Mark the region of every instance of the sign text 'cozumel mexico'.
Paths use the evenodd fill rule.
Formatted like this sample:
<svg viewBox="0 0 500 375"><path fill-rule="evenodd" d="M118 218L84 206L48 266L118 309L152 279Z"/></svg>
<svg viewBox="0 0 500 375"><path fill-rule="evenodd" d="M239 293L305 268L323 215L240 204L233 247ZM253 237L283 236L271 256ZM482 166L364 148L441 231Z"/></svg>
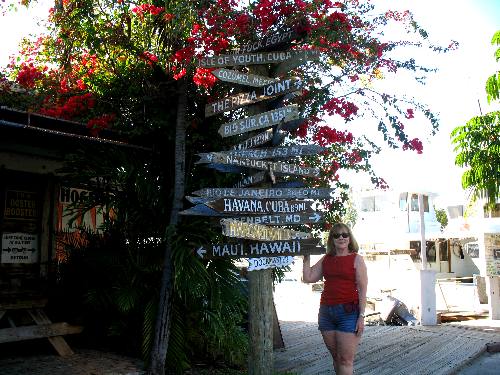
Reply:
<svg viewBox="0 0 500 375"><path fill-rule="evenodd" d="M248 159L244 159L230 156L230 155L219 154L215 153L214 158L214 162L217 163L226 164L263 170L271 171L275 173L304 176L309 177L315 177L319 176L320 172L319 168L301 166L293 164L278 162L274 162L262 160Z"/></svg>
<svg viewBox="0 0 500 375"><path fill-rule="evenodd" d="M272 83L276 81L276 79L258 75L246 73L241 72L237 70L227 69L222 68L212 71L211 73L220 80L224 82L234 83L249 86L256 87L260 87L264 85Z"/></svg>
<svg viewBox="0 0 500 375"><path fill-rule="evenodd" d="M292 145L292 146L268 148L263 148L249 149L225 151L214 153L200 153L196 154L201 158L195 164L204 163L212 163L214 160L214 156L219 155L223 155L241 158L254 159L288 158L297 156L314 155L325 151L327 149L318 145Z"/></svg>
<svg viewBox="0 0 500 375"><path fill-rule="evenodd" d="M281 122L287 122L293 120L298 119L299 115L298 107L294 105L283 107L241 119L221 125L218 131L222 137L226 137L248 132L259 129L273 126L278 124Z"/></svg>
<svg viewBox="0 0 500 375"><path fill-rule="evenodd" d="M205 203L206 205L221 213L238 214L260 214L283 213L310 213L314 212L311 206L313 203L312 201L296 200L270 199L231 198L222 198Z"/></svg>
<svg viewBox="0 0 500 375"><path fill-rule="evenodd" d="M234 243L211 244L199 247L196 251L199 258L214 258L218 257L233 258L243 258L247 257L252 258L277 255L282 256L291 256L325 254L325 248L317 245L318 239L298 239L296 240L270 241L261 242L247 241L236 242Z"/></svg>
<svg viewBox="0 0 500 375"><path fill-rule="evenodd" d="M304 239L312 237L311 233L296 231L291 229L272 227L260 224L253 224L231 219L222 219L220 223L222 227L222 234L230 237L264 241L288 240L293 239Z"/></svg>
<svg viewBox="0 0 500 375"><path fill-rule="evenodd" d="M220 113L233 110L254 103L301 89L302 83L301 81L295 78L288 78L265 85L248 92L244 92L220 99L205 106L205 116L208 117Z"/></svg>
<svg viewBox="0 0 500 375"><path fill-rule="evenodd" d="M327 188L309 188L305 187L305 188L229 188L204 188L192 193L201 197L216 198L230 197L241 198L279 198L310 199L332 199L335 189Z"/></svg>

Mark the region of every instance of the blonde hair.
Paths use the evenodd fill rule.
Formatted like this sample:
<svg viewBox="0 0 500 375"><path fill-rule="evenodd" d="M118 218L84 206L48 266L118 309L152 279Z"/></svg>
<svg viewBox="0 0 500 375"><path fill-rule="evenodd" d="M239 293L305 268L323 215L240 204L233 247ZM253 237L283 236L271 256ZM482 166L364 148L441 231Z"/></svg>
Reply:
<svg viewBox="0 0 500 375"><path fill-rule="evenodd" d="M338 222L334 224L330 230L327 242L327 254L336 255L336 251L334 243L334 239L333 235L341 230L346 231L349 235L350 240L348 246L349 253L357 253L359 249L359 245L354 237L350 228L346 224Z"/></svg>

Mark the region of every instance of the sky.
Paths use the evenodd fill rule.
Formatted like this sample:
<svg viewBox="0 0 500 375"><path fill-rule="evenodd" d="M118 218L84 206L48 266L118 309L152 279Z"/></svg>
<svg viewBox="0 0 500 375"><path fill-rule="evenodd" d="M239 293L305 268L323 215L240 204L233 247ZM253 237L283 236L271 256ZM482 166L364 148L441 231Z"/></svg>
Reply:
<svg viewBox="0 0 500 375"><path fill-rule="evenodd" d="M464 194L461 188L461 171L454 163L455 154L450 141L450 133L457 126L463 125L471 118L480 114L480 106L483 113L494 108L487 106L484 85L486 78L499 68L493 57L494 47L489 43L495 31L500 30L500 0L371 0L380 9L402 10L411 10L419 24L429 32L430 39L437 44L447 46L452 39L460 43L458 50L445 54L428 54L423 51L415 53L415 58L425 66L439 68L438 73L430 74L424 87L412 82L387 79L384 83L406 93L415 93L415 97L440 115L440 130L435 137L426 136L429 132L422 133L421 126L429 130L429 125L417 118L407 122L404 128L411 134L425 134L421 138L424 148L423 155L412 151L395 151L387 149L373 159L372 163L377 174L384 178L391 188L424 192L433 192L439 195L437 200L442 208L451 205L463 203ZM1 15L1 11L8 3L17 3L17 1L0 2L0 33L3 37L0 50L0 66L7 64L9 56L16 52L18 43L23 36L41 29L37 25L37 19L45 17L47 6L52 6L53 0L39 0L37 6L26 11L22 6L16 14ZM355 188L368 187L367 177L346 175Z"/></svg>

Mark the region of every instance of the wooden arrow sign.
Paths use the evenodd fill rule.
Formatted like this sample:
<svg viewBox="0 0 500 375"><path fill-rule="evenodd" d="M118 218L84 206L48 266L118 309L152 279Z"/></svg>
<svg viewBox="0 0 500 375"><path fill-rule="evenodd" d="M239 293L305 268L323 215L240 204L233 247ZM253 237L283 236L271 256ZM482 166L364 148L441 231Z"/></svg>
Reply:
<svg viewBox="0 0 500 375"><path fill-rule="evenodd" d="M197 255L202 259L221 258L254 258L270 256L298 256L320 254L326 254L326 248L317 245L319 239L303 239L301 240L267 241L266 242L248 241L243 241L231 243L210 244L201 246L196 250Z"/></svg>
<svg viewBox="0 0 500 375"><path fill-rule="evenodd" d="M283 107L241 119L221 125L218 131L222 137L226 137L244 133L256 130L263 128L267 128L280 123L281 122L285 123L292 120L298 119L299 114L298 107L294 105Z"/></svg>
<svg viewBox="0 0 500 375"><path fill-rule="evenodd" d="M266 37L254 42L248 43L240 48L239 53L251 52L256 51L267 49L281 45L292 41L299 37L298 33L293 29L288 29L290 30L272 32L272 34L266 36Z"/></svg>
<svg viewBox="0 0 500 375"><path fill-rule="evenodd" d="M245 141L242 142L233 146L231 150L242 150L256 147L266 143L270 141L273 137L273 129L269 129L265 131L245 140Z"/></svg>
<svg viewBox="0 0 500 375"><path fill-rule="evenodd" d="M294 257L292 256L279 256L277 257L272 257L250 258L248 260L248 264L247 271L261 270L271 268L284 267L289 265L293 263Z"/></svg>
<svg viewBox="0 0 500 375"><path fill-rule="evenodd" d="M252 214L295 213L310 213L314 212L311 206L314 202L310 201L300 200L270 199L233 198L222 198L205 203L205 204L219 212L233 215L244 214Z"/></svg>
<svg viewBox="0 0 500 375"><path fill-rule="evenodd" d="M293 78L288 78L261 87L248 92L239 93L216 101L208 104L205 107L205 116L208 117L216 114L233 110L239 108L280 95L300 89L303 83L300 80Z"/></svg>
<svg viewBox="0 0 500 375"><path fill-rule="evenodd" d="M265 172L259 172L252 175L248 176L245 177L234 185L235 188L241 188L254 185L256 184L264 181L266 176Z"/></svg>
<svg viewBox="0 0 500 375"><path fill-rule="evenodd" d="M232 219L222 219L220 223L222 227L222 234L229 237L265 241L287 240L294 239L304 239L312 237L311 233L303 232L285 228L276 227L272 227L260 224L255 224L247 223Z"/></svg>
<svg viewBox="0 0 500 375"><path fill-rule="evenodd" d="M275 66L272 72L272 76L275 77L285 74L299 66L309 61L318 60L320 56L320 52L313 50L304 50L301 51L291 58L284 61L278 65Z"/></svg>
<svg viewBox="0 0 500 375"><path fill-rule="evenodd" d="M212 198L225 198L229 197L242 198L254 198L263 199L268 198L291 199L332 199L335 189L327 188L248 188L205 188L192 193L200 197Z"/></svg>
<svg viewBox="0 0 500 375"><path fill-rule="evenodd" d="M292 157L310 155L314 155L326 151L326 148L316 145L293 145L293 146L269 148L262 148L243 150L236 150L213 153L202 153L196 154L201 158L195 164L204 163L210 163L214 161L214 156L218 155L231 156L240 158L255 159L271 159L276 158L287 159Z"/></svg>
<svg viewBox="0 0 500 375"><path fill-rule="evenodd" d="M256 52L251 53L218 55L214 56L201 58L199 61L199 66L205 68L212 68L232 66L242 66L268 64L272 63L275 64L280 63L297 58L302 59L307 59L307 56L312 56L313 53L318 54L316 51L306 51L302 50L298 51L292 50L287 51Z"/></svg>
<svg viewBox="0 0 500 375"><path fill-rule="evenodd" d="M239 167L234 165L230 165L218 163L209 163L204 166L221 172L228 173L242 173L246 172L244 167Z"/></svg>
<svg viewBox="0 0 500 375"><path fill-rule="evenodd" d="M241 72L237 70L227 69L218 69L211 72L212 74L220 80L226 82L255 87L260 87L272 83L276 81L276 79L271 78L263 76L245 73Z"/></svg>
<svg viewBox="0 0 500 375"><path fill-rule="evenodd" d="M246 167L255 169L271 171L277 173L291 175L297 175L309 177L318 177L320 173L319 168L305 167L293 164L278 162L274 162L262 160L246 159L234 157L233 156L215 153L214 158L215 163L234 165L242 167Z"/></svg>
<svg viewBox="0 0 500 375"><path fill-rule="evenodd" d="M275 226L277 225L282 226L298 225L309 224L314 224L319 223L324 221L324 217L323 213L319 212L313 212L315 213L303 214L299 213L289 214L256 215L248 216L244 216L234 217L231 219L251 224L259 224Z"/></svg>

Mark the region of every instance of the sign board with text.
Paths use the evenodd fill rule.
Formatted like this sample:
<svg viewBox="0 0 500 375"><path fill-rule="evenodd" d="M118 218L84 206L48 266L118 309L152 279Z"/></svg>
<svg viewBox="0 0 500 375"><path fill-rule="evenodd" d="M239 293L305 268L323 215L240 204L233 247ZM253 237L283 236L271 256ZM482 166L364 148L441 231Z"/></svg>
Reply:
<svg viewBox="0 0 500 375"><path fill-rule="evenodd" d="M326 250L323 246L318 246L318 239L302 239L300 240L272 241L258 242L260 241L243 241L228 243L207 244L199 247L196 251L197 255L202 259L221 258L257 258L271 256L293 256L314 255L325 254Z"/></svg>
<svg viewBox="0 0 500 375"><path fill-rule="evenodd" d="M332 199L335 189L329 188L205 188L192 193L201 197L216 198L228 197L245 198L278 198L311 199Z"/></svg>
<svg viewBox="0 0 500 375"><path fill-rule="evenodd" d="M226 82L249 86L256 87L260 87L267 84L273 83L276 79L271 78L253 74L244 73L237 70L221 68L210 72L221 81Z"/></svg>
<svg viewBox="0 0 500 375"><path fill-rule="evenodd" d="M288 78L268 84L250 91L237 94L217 100L205 106L205 116L208 117L221 113L234 110L239 108L265 100L294 91L301 89L302 83L300 80L293 78Z"/></svg>
<svg viewBox="0 0 500 375"><path fill-rule="evenodd" d="M270 199L231 198L222 198L205 203L206 205L221 213L232 214L269 214L280 213L284 214L301 213L310 213L314 212L311 206L314 202L310 201L300 200Z"/></svg>
<svg viewBox="0 0 500 375"><path fill-rule="evenodd" d="M263 128L267 128L278 124L281 122L286 122L298 119L299 114L297 106L293 105L279 108L241 119L221 125L218 132L222 137L226 137L244 133L256 130Z"/></svg>
<svg viewBox="0 0 500 375"><path fill-rule="evenodd" d="M22 264L37 263L39 262L38 239L38 235L29 233L19 233L3 233L2 236L1 259L2 264L10 263L11 264Z"/></svg>
<svg viewBox="0 0 500 375"><path fill-rule="evenodd" d="M219 154L214 154L214 162L217 163L226 164L262 170L271 171L275 173L291 175L297 175L307 177L318 177L320 173L319 168L309 167L279 162L274 162L262 160L248 159L233 157L229 155Z"/></svg>
<svg viewBox="0 0 500 375"><path fill-rule="evenodd" d="M222 219L220 223L222 227L222 234L229 237L265 241L287 240L294 239L303 239L312 237L313 236L309 233L297 231L291 229L272 227L260 224L253 224L231 219Z"/></svg>

